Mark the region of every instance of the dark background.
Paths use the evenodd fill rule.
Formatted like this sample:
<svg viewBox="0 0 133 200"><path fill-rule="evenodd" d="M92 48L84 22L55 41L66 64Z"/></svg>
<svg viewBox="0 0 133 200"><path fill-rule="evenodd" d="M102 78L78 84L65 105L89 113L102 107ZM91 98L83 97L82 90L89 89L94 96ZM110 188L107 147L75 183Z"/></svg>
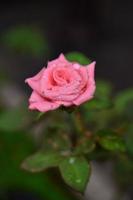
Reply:
<svg viewBox="0 0 133 200"><path fill-rule="evenodd" d="M74 1L60 0L46 0L38 3L33 1L29 2L21 1L21 3L17 1L2 2L0 6L0 30L2 34L9 29L18 25L37 26L45 35L49 43L51 50L51 54L47 57L43 56L38 59L19 56L15 54L1 46L0 53L1 67L6 68L8 73L12 79L15 79L20 85L24 85L23 80L30 75L36 72L46 63L47 59L52 59L58 56L61 52L66 53L72 51L80 51L92 59L97 61L96 74L98 78L103 78L109 81L113 82L115 89L121 89L132 86L133 62L133 1L129 0L95 0L91 1L83 0Z"/></svg>

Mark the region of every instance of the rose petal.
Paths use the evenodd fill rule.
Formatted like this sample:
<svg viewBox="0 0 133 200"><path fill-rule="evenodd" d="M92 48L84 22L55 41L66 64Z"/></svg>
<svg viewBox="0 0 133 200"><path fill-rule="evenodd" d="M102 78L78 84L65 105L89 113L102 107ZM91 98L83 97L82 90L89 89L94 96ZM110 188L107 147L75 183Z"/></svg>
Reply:
<svg viewBox="0 0 133 200"><path fill-rule="evenodd" d="M68 61L65 57L63 53L60 54L58 59L63 62L68 62Z"/></svg>
<svg viewBox="0 0 133 200"><path fill-rule="evenodd" d="M28 83L28 84L31 88L37 92L40 92L40 81L44 72L46 68L43 68L38 74L33 77L26 79L25 82Z"/></svg>
<svg viewBox="0 0 133 200"><path fill-rule="evenodd" d="M29 104L29 109L34 110L39 110L41 112L46 112L50 110L53 110L59 107L60 106L59 103L49 101L46 99L42 97L37 93L34 91L33 91L29 100L30 106Z"/></svg>
<svg viewBox="0 0 133 200"><path fill-rule="evenodd" d="M72 65L65 57L62 53L61 53L58 58L48 62L48 67L47 68L55 67L59 65L62 66L66 66L66 67L70 65Z"/></svg>
<svg viewBox="0 0 133 200"><path fill-rule="evenodd" d="M82 79L79 89L80 90L86 86L88 82L89 74L88 76L88 71L87 67L81 67L79 70L80 76L81 74Z"/></svg>
<svg viewBox="0 0 133 200"><path fill-rule="evenodd" d="M89 76L89 80L95 82L94 79L95 68L96 62L95 61L93 62L87 66Z"/></svg>
<svg viewBox="0 0 133 200"><path fill-rule="evenodd" d="M92 99L95 91L96 86L95 85L94 74L95 66L96 62L94 62L92 63L91 64L87 66L88 74L89 77L88 82L86 89L83 93L79 95L79 97L75 100L72 102L76 105L79 105L91 99L91 97Z"/></svg>

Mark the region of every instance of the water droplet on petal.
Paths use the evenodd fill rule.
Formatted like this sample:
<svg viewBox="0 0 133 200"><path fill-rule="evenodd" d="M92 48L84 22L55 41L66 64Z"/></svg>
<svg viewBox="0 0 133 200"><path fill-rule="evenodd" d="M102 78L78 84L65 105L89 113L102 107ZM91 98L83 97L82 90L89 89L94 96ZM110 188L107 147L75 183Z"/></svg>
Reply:
<svg viewBox="0 0 133 200"><path fill-rule="evenodd" d="M81 66L77 63L76 63L72 66L76 69L79 69L80 67Z"/></svg>

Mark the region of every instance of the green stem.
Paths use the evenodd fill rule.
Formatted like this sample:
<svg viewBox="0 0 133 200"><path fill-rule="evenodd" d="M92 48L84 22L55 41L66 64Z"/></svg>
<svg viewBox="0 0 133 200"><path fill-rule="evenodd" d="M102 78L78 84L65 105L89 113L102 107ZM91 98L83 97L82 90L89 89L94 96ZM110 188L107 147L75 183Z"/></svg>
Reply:
<svg viewBox="0 0 133 200"><path fill-rule="evenodd" d="M74 111L76 112L72 113L72 116L75 126L78 136L81 137L85 134L85 128L82 120L81 115L79 111Z"/></svg>

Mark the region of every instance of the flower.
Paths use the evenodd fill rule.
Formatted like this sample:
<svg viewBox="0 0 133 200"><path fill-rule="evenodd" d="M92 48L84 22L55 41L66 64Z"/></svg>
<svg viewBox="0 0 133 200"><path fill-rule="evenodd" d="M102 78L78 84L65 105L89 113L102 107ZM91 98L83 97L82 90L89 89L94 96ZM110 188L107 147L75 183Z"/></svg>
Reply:
<svg viewBox="0 0 133 200"><path fill-rule="evenodd" d="M33 90L33 91L29 100L29 109L34 110L38 110L41 112L45 112L47 111L56 109L62 105L67 107L70 106L74 105L78 106L83 103L93 98L93 97L95 90L94 70L95 66L95 61L88 65L84 66L83 66L78 63L74 62L69 62L62 53L58 58L52 61L48 62L48 64L47 68L44 67L38 74L33 77L26 79L25 82L29 84L29 85Z"/></svg>

